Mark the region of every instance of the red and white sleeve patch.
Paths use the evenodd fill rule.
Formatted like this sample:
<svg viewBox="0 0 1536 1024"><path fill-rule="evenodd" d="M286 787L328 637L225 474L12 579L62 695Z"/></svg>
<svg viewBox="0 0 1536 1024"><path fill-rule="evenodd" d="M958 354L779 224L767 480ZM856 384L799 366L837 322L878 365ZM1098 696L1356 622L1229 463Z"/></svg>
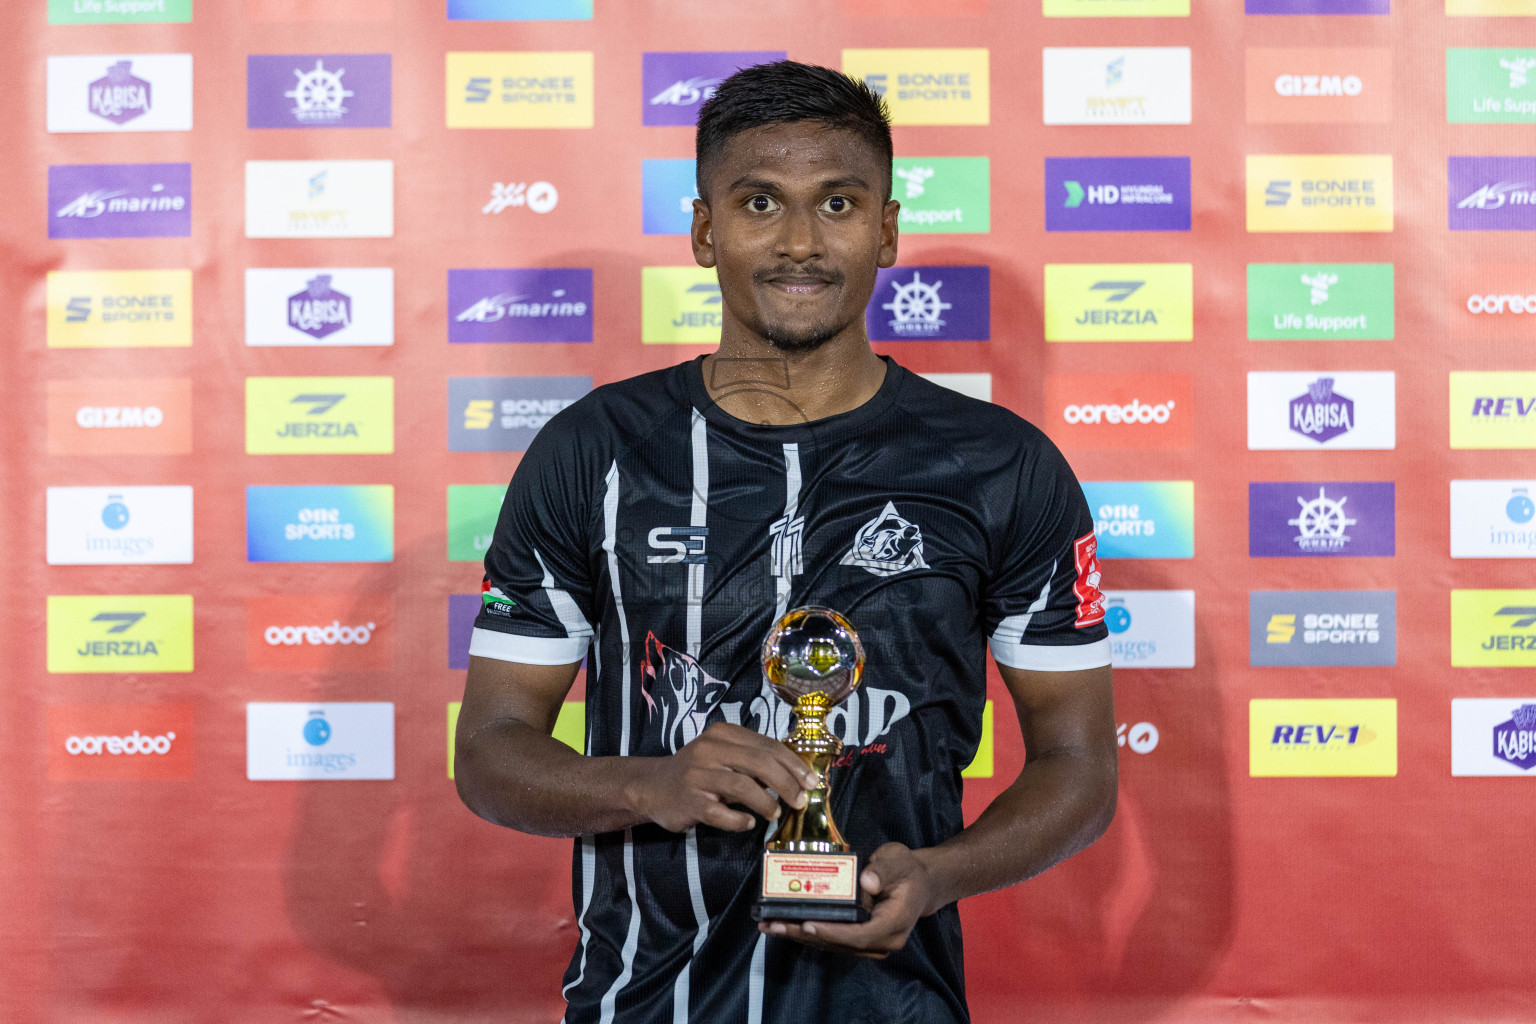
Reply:
<svg viewBox="0 0 1536 1024"><path fill-rule="evenodd" d="M1099 624L1105 619L1104 598L1099 589L1101 573L1097 555L1097 539L1095 533L1091 532L1075 540L1074 547L1076 578L1073 588L1077 601L1076 628L1082 628Z"/></svg>

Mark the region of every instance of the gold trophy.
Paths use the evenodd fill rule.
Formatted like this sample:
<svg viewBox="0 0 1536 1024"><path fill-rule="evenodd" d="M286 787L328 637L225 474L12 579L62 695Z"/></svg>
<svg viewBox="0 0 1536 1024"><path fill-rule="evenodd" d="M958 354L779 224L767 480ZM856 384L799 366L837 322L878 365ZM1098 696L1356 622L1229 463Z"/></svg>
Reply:
<svg viewBox="0 0 1536 1024"><path fill-rule="evenodd" d="M786 807L763 855L762 889L752 914L755 920L828 921L860 922L868 919L871 900L859 887L860 857L851 851L831 818L829 771L842 750L843 744L826 726L827 713L858 687L865 659L858 635L843 615L822 607L803 607L789 611L774 625L763 642L761 660L765 677L782 699L794 705L795 725L784 743L821 776L821 784L808 792L804 808Z"/></svg>

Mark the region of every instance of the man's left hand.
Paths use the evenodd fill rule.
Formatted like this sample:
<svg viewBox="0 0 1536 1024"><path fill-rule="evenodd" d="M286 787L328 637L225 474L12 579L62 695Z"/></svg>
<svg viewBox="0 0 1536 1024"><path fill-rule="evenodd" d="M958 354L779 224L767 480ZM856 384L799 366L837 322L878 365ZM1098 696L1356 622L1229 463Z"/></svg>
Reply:
<svg viewBox="0 0 1536 1024"><path fill-rule="evenodd" d="M870 919L860 924L821 922L796 923L777 921L759 923L759 930L769 935L784 937L822 949L880 960L903 948L918 919L928 912L934 889L928 866L920 854L899 843L881 845L869 859L860 877L860 884L875 900Z"/></svg>

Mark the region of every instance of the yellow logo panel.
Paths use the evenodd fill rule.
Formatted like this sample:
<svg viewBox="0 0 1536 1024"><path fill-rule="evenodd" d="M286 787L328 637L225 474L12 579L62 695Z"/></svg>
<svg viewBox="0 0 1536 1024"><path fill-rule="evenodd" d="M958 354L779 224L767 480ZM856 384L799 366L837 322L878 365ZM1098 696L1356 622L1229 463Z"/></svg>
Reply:
<svg viewBox="0 0 1536 1024"><path fill-rule="evenodd" d="M1045 269L1045 337L1047 341L1191 341L1193 336L1192 264L1046 264Z"/></svg>
<svg viewBox="0 0 1536 1024"><path fill-rule="evenodd" d="M844 49L842 56L844 74L863 81L885 98L895 125L985 125L989 123L989 51L983 48L965 49Z"/></svg>
<svg viewBox="0 0 1536 1024"><path fill-rule="evenodd" d="M1247 157L1247 231L1252 232L1389 232L1393 230L1393 157L1384 155L1251 155Z"/></svg>
<svg viewBox="0 0 1536 1024"><path fill-rule="evenodd" d="M47 597L47 670L51 673L132 673L191 672L193 668L193 599L191 595L95 595Z"/></svg>
<svg viewBox="0 0 1536 1024"><path fill-rule="evenodd" d="M246 379L246 451L250 454L388 454L393 452L393 379L389 377L254 377Z"/></svg>
<svg viewBox="0 0 1536 1024"><path fill-rule="evenodd" d="M1451 16L1536 16L1536 0L1446 0L1445 13Z"/></svg>
<svg viewBox="0 0 1536 1024"><path fill-rule="evenodd" d="M1043 14L1047 17L1187 17L1190 13L1190 0L1043 0Z"/></svg>
<svg viewBox="0 0 1536 1024"><path fill-rule="evenodd" d="M1536 667L1536 590L1453 590L1451 594L1451 664L1455 667Z"/></svg>
<svg viewBox="0 0 1536 1024"><path fill-rule="evenodd" d="M712 268L694 267L642 267L642 342L646 344L718 344L722 319L721 295L716 273Z"/></svg>
<svg viewBox="0 0 1536 1024"><path fill-rule="evenodd" d="M446 122L448 128L589 128L593 127L594 65L592 52L449 52L446 56Z"/></svg>
<svg viewBox="0 0 1536 1024"><path fill-rule="evenodd" d="M186 347L192 345L192 279L191 270L140 270L132 271L55 271L47 273L46 294L46 331L48 348Z"/></svg>
<svg viewBox="0 0 1536 1024"><path fill-rule="evenodd" d="M1454 449L1536 449L1536 372L1451 372L1450 377L1450 447Z"/></svg>
<svg viewBox="0 0 1536 1024"><path fill-rule="evenodd" d="M1393 699L1255 699L1250 701L1250 777L1355 777L1396 776L1397 772L1397 701Z"/></svg>

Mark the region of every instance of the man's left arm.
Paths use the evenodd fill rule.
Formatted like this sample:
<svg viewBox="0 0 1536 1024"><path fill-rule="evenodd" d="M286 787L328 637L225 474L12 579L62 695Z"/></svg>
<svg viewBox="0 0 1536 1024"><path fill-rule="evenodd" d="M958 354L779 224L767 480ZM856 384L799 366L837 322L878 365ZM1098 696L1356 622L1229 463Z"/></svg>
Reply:
<svg viewBox="0 0 1536 1024"><path fill-rule="evenodd" d="M960 899L1010 886L1040 873L1091 844L1104 832L1115 813L1118 753L1110 667L1060 672L1024 670L998 665L1017 711L1026 750L1026 762L1016 780L968 827L940 846L914 851L899 843L886 843L870 857L860 882L877 900L870 921L856 925L824 923L761 924L762 930L821 947L880 959L902 948L918 919Z"/></svg>

